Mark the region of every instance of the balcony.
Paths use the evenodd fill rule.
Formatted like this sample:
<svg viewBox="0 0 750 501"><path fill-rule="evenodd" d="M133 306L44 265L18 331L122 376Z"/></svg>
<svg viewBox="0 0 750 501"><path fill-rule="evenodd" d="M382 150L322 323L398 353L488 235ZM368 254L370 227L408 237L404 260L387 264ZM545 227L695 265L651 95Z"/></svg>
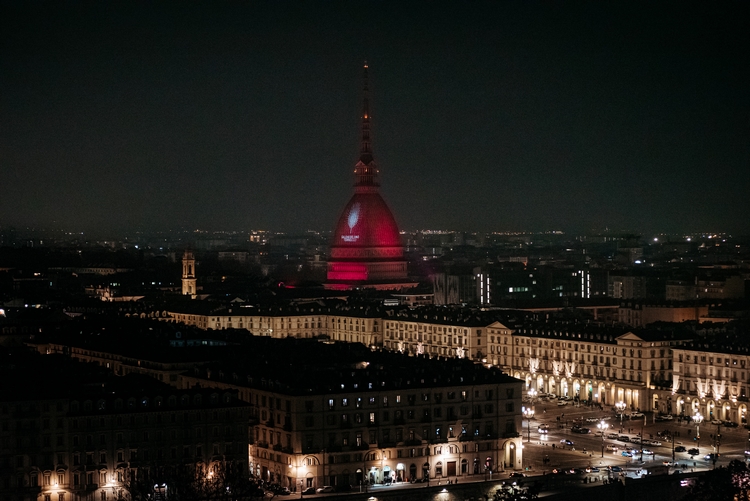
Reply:
<svg viewBox="0 0 750 501"><path fill-rule="evenodd" d="M423 441L419 439L410 439L412 440L408 440L404 441L404 446L408 446L410 447L415 446L419 446L423 444Z"/></svg>
<svg viewBox="0 0 750 501"><path fill-rule="evenodd" d="M269 445L268 442L260 441L256 443L256 445L257 447L265 449L268 449Z"/></svg>
<svg viewBox="0 0 750 501"><path fill-rule="evenodd" d="M512 432L504 432L502 436L504 438L517 438L521 436L519 432L514 431Z"/></svg>

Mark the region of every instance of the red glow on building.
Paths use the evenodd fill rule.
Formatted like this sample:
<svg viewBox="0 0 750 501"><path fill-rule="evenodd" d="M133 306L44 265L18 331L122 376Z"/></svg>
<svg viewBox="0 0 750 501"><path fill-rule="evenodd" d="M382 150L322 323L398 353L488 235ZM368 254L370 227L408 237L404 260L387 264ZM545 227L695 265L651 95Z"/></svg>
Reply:
<svg viewBox="0 0 750 501"><path fill-rule="evenodd" d="M367 287L388 289L410 287L417 284L407 282L406 264L398 226L390 210L380 194L378 178L379 170L373 158L370 141L370 119L367 80L367 66L365 66L365 92L362 119L362 134L360 158L355 167L355 192L342 212L335 229L331 243L330 258L328 264L326 288L339 290L360 287Z"/></svg>

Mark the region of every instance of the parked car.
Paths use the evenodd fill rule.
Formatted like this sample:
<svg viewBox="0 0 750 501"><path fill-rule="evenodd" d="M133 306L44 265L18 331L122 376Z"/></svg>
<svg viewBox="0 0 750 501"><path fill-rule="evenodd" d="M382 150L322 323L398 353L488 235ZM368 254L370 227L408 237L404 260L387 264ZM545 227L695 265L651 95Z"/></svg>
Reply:
<svg viewBox="0 0 750 501"><path fill-rule="evenodd" d="M721 425L722 423L722 421L717 419L713 419L711 422L712 425Z"/></svg>
<svg viewBox="0 0 750 501"><path fill-rule="evenodd" d="M567 401L563 400L559 400L557 404L559 406L564 406L568 405Z"/></svg>
<svg viewBox="0 0 750 501"><path fill-rule="evenodd" d="M509 476L509 478L523 478L527 476L525 473L519 472L512 472Z"/></svg>
<svg viewBox="0 0 750 501"><path fill-rule="evenodd" d="M316 494L316 489L313 487L307 487L306 489L302 490L301 494L304 495Z"/></svg>
<svg viewBox="0 0 750 501"><path fill-rule="evenodd" d="M609 452L617 452L618 448L618 447L612 444L608 444L605 449Z"/></svg>
<svg viewBox="0 0 750 501"><path fill-rule="evenodd" d="M674 450L676 451L674 452L686 452L686 447L682 446L676 446Z"/></svg>
<svg viewBox="0 0 750 501"><path fill-rule="evenodd" d="M561 444L569 446L573 446L574 444L574 442L568 439L561 439L560 442Z"/></svg>
<svg viewBox="0 0 750 501"><path fill-rule="evenodd" d="M734 422L730 421L724 421L723 424L725 427L732 428L737 428L738 426L738 424Z"/></svg>
<svg viewBox="0 0 750 501"><path fill-rule="evenodd" d="M332 486L325 486L318 488L316 491L316 493L333 493L334 491L334 487Z"/></svg>
<svg viewBox="0 0 750 501"><path fill-rule="evenodd" d="M630 418L633 419L642 417L645 415L641 412L633 412L631 413L630 414Z"/></svg>
<svg viewBox="0 0 750 501"><path fill-rule="evenodd" d="M619 438L619 434L617 433L611 433L606 436L609 439L613 439L617 440Z"/></svg>
<svg viewBox="0 0 750 501"><path fill-rule="evenodd" d="M619 466L610 466L609 469L613 472L622 472L622 468Z"/></svg>
<svg viewBox="0 0 750 501"><path fill-rule="evenodd" d="M618 440L625 442L630 442L631 440L632 439L628 436L624 435L619 435L618 438Z"/></svg>
<svg viewBox="0 0 750 501"><path fill-rule="evenodd" d="M687 454L691 455L692 456L699 455L699 449L697 448L692 448L687 450Z"/></svg>

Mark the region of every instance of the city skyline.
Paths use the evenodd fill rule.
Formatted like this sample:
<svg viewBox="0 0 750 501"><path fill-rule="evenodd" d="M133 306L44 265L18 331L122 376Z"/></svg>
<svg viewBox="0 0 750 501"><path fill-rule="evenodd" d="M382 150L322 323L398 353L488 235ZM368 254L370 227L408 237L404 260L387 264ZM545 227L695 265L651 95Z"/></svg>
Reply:
<svg viewBox="0 0 750 501"><path fill-rule="evenodd" d="M382 191L401 228L451 228L469 231L582 231L599 228L681 233L707 231L749 233L746 187L750 184L748 130L747 5L729 2L717 6L667 2L658 4L560 5L537 3L473 4L471 8L449 3L276 4L45 5L7 4L0 37L7 56L1 60L0 105L5 119L0 125L0 171L7 187L0 203L0 225L49 224L89 231L176 228L266 228L276 231L333 230L338 212L350 194L359 143L360 71L365 58L372 68L373 151L382 172Z"/></svg>

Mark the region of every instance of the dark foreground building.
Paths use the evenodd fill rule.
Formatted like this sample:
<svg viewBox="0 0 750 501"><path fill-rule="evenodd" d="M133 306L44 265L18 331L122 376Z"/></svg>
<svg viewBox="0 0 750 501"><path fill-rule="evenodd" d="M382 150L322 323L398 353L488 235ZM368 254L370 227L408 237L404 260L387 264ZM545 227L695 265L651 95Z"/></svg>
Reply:
<svg viewBox="0 0 750 501"><path fill-rule="evenodd" d="M182 498L201 497L190 494L233 485L236 489L247 488L248 405L238 400L237 391L199 388L180 390L146 376L134 374L119 377L95 365L82 363L63 356L5 351L0 358L0 375L5 383L0 390L0 499L11 501L105 501L124 498L141 499L169 499L170 490L179 490Z"/></svg>

